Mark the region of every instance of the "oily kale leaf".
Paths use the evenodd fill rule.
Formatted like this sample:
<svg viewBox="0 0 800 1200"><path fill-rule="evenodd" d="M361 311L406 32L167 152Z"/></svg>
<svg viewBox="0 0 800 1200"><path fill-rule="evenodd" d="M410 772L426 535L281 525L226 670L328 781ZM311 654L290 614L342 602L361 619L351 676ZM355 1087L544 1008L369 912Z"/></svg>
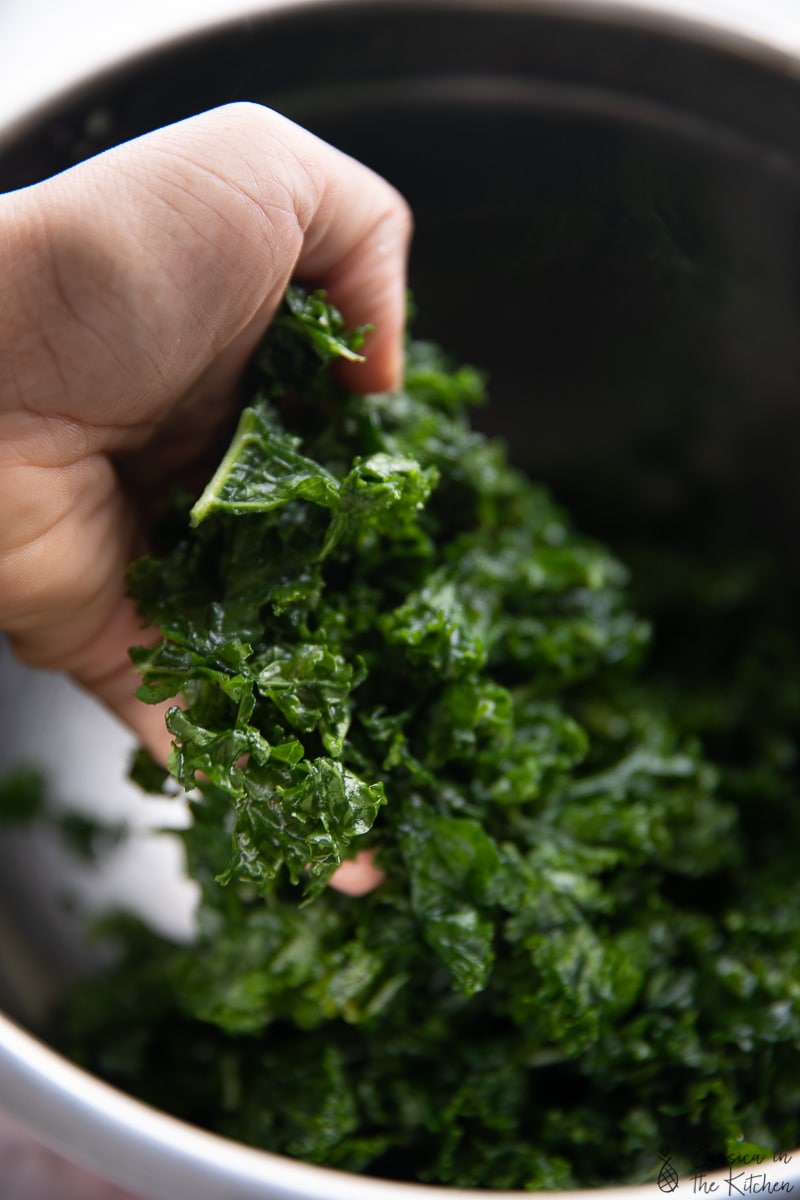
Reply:
<svg viewBox="0 0 800 1200"><path fill-rule="evenodd" d="M330 1166L461 1186L538 1189L656 1178L662 1144L685 1171L698 1151L721 1164L732 1138L783 1149L800 1142L800 1000L794 979L800 950L800 902L784 847L800 835L796 767L800 664L794 637L760 616L748 588L699 586L696 568L670 562L642 609L667 615L663 637L631 605L628 572L609 550L578 533L549 495L509 465L502 446L471 430L466 410L485 399L484 379L426 343L410 343L403 389L365 398L342 390L329 368L358 350L325 300L293 290L256 360L252 402L218 471L183 522L169 521L157 555L132 567L129 584L146 620L161 627L161 643L133 651L145 702L183 697L169 712L172 774L190 791L193 824L182 833L189 871L201 888L196 945L175 947L125 920L114 927L128 951L108 977L86 985L65 1013L62 1039L85 1064L157 1104L238 1139ZM355 900L324 886L338 863L369 846L386 877L373 894ZM708 669L723 604L760 632L735 655L727 637L714 673ZM694 595L688 635L671 610ZM688 691L671 668L682 660Z"/></svg>
<svg viewBox="0 0 800 1200"><path fill-rule="evenodd" d="M233 513L265 512L301 498L330 508L338 497L339 489L335 477L312 460L296 452L301 439L288 435L264 403L256 407L249 407L244 410L230 447L211 481L191 510L191 522L197 526L213 512L225 511Z"/></svg>

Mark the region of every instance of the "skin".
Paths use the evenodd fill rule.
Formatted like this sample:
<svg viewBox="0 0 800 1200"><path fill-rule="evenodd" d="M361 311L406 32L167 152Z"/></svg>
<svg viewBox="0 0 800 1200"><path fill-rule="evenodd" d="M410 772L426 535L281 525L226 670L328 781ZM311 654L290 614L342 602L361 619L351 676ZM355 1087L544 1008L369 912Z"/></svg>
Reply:
<svg viewBox="0 0 800 1200"><path fill-rule="evenodd" d="M148 641L125 590L125 568L145 547L144 529L160 497L176 482L195 487L208 475L226 442L237 403L237 381L292 277L324 288L350 324L374 324L365 346L366 363L346 365L343 381L360 392L387 390L400 384L407 256L412 222L406 204L388 182L276 113L255 104L235 104L208 112L123 145L30 188L0 196L0 621L16 655L29 665L67 672L117 714L162 759L169 744L161 710L139 703L127 647ZM368 858L342 866L334 882L352 894L369 890L381 877Z"/></svg>

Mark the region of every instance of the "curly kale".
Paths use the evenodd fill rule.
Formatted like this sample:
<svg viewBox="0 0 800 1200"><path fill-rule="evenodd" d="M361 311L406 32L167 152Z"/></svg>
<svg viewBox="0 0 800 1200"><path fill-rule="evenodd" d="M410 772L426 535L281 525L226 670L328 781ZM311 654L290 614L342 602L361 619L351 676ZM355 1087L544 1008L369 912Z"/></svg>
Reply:
<svg viewBox="0 0 800 1200"><path fill-rule="evenodd" d="M605 547L579 533L546 492L509 465L503 447L470 428L466 410L484 400L484 379L426 343L410 343L403 390L364 398L339 387L333 366L361 345L323 299L292 290L253 367L253 398L212 481L179 521L166 520L153 555L132 567L129 584L145 619L163 631L158 645L133 651L145 702L182 696L166 718L174 740L169 770L190 793L193 824L180 835L201 894L196 944L175 947L129 920L110 922L128 948L114 972L83 987L64 1019L63 1039L81 1060L122 1086L194 1121L259 1146L335 1167L462 1186L535 1189L657 1177L659 1147L668 1143L681 1170L701 1146L719 1163L736 1138L784 1149L800 1141L800 902L790 869L777 867L742 792L763 786L788 835L797 836L793 737L800 701L774 702L776 724L737 761L710 762L702 745L708 735L736 745L738 728L764 728L765 686L735 706L709 686L682 703L661 669L647 672L651 626L631 608L627 570ZM338 863L371 847L386 879L373 894L356 900L325 887ZM152 784L157 773L140 756L137 775ZM789 639L783 665L800 664Z"/></svg>

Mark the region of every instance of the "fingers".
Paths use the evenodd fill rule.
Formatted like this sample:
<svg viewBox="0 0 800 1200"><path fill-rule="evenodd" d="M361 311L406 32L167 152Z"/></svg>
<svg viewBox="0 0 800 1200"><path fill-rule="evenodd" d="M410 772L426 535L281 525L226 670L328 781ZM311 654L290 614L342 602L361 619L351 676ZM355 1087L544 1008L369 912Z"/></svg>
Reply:
<svg viewBox="0 0 800 1200"><path fill-rule="evenodd" d="M206 178L219 177L267 218L266 228L258 221L257 239L274 234L270 261L275 280L262 279L263 300L257 307L256 324L262 326L277 292L281 295L292 274L327 291L350 325L372 324L375 330L365 345L366 364L352 367L348 381L359 390L385 390L400 384L406 297L407 259L412 229L410 210L401 195L380 176L279 114L258 105L242 103L220 108L152 135L167 154L178 152L194 176L202 170ZM294 230L286 226L287 214L297 222L300 238L296 244ZM140 144L143 151L148 149L146 137Z"/></svg>
<svg viewBox="0 0 800 1200"><path fill-rule="evenodd" d="M224 175L228 185L249 198L258 212L267 215L269 232L275 232L271 266L276 277L266 289L266 311L262 302L254 317L256 332L259 337L274 306L292 275L327 291L349 325L371 324L375 327L365 346L366 364L349 368L348 383L359 391L388 390L401 382L408 254L413 223L407 203L393 187L370 169L274 111L258 105L241 103L226 106L162 131L166 143L182 142L181 155L209 174ZM298 246L284 224L287 210L296 220L301 235Z"/></svg>
<svg viewBox="0 0 800 1200"><path fill-rule="evenodd" d="M35 254L21 258L13 288L26 299L22 311L39 314L48 332L44 357L91 368L93 393L76 384L74 370L56 380L88 421L106 422L109 414L152 431L173 397L185 394L188 385L203 381L202 404L223 393L261 338L292 276L326 289L350 325L369 323L376 327L365 348L367 363L350 368L346 381L359 391L384 390L400 383L407 258L411 224L407 206L395 190L375 173L275 112L255 104L234 104L205 113L127 143L15 196L29 235L16 241L40 248L38 271ZM113 391L102 385L111 376Z"/></svg>
<svg viewBox="0 0 800 1200"><path fill-rule="evenodd" d="M375 327L365 345L366 364L351 366L346 372L349 385L363 391L392 389L401 383L406 297L407 258L412 229L410 209L398 192L374 172L273 111L254 105L236 104L196 119L206 124L201 136L213 135L215 123L232 121L247 138L247 165L252 174L249 189L260 208L268 210L274 189L285 190L301 230L302 243L291 273L326 290L350 326L369 324ZM265 163L261 147L271 146L269 164Z"/></svg>
<svg viewBox="0 0 800 1200"><path fill-rule="evenodd" d="M356 897L365 895L376 889L386 879L386 873L375 864L373 850L367 849L358 852L352 860L345 860L336 870L329 881L331 887L347 895Z"/></svg>
<svg viewBox="0 0 800 1200"><path fill-rule="evenodd" d="M375 328L365 344L366 364L351 367L347 381L358 390L386 390L400 385L406 300L407 259L413 222L407 203L393 187L371 170L275 112L256 105L237 104L207 115L209 124L232 117L249 131L256 149L252 161L256 200L262 206L267 202L258 145L279 146L282 150L278 161L283 174L279 184L285 187L302 232L302 244L292 272L301 279L326 290L350 326L370 324ZM267 182L268 190L278 183L274 175Z"/></svg>

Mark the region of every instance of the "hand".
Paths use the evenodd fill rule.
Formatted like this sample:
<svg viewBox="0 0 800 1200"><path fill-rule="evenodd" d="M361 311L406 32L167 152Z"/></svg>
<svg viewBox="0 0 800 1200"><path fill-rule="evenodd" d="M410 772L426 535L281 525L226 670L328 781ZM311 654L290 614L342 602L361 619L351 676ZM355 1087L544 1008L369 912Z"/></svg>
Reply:
<svg viewBox="0 0 800 1200"><path fill-rule="evenodd" d="M162 712L138 702L127 647L144 639L125 585L125 567L143 548L147 517L175 480L201 485L221 454L235 404L236 383L292 276L324 288L350 324L372 323L364 365L348 365L346 383L360 391L386 390L400 383L409 219L406 204L383 179L286 119L258 105L237 104L214 110L120 146L34 187L0 196L0 622L19 658L31 665L66 671L119 715L161 757L166 737Z"/></svg>
<svg viewBox="0 0 800 1200"><path fill-rule="evenodd" d="M237 380L293 275L324 287L350 323L371 322L376 328L365 345L366 364L348 366L348 384L361 391L388 389L399 383L409 216L404 202L384 180L286 119L257 105L236 104L207 113L125 144L39 185L0 197L0 620L17 655L29 664L67 671L120 715L147 743L163 738L161 716L137 701L127 648L143 639L137 617L125 594L124 569L143 547L144 518L177 477L201 483L224 449L220 439L228 431Z"/></svg>

